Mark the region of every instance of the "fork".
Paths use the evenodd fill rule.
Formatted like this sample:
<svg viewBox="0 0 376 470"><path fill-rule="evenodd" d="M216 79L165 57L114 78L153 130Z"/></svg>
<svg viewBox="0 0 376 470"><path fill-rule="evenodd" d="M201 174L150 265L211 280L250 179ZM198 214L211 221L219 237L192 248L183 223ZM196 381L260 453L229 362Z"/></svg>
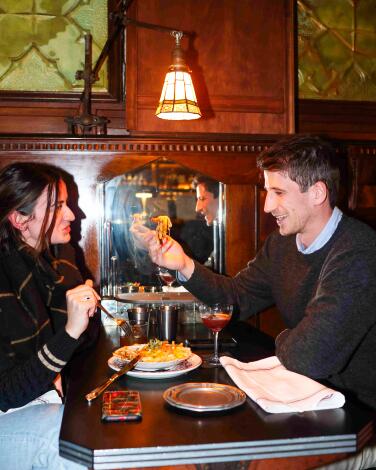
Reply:
<svg viewBox="0 0 376 470"><path fill-rule="evenodd" d="M115 318L99 301L96 306L116 323L118 327L122 329L126 336L130 336L133 337L132 329L131 328L127 321L124 319Z"/></svg>

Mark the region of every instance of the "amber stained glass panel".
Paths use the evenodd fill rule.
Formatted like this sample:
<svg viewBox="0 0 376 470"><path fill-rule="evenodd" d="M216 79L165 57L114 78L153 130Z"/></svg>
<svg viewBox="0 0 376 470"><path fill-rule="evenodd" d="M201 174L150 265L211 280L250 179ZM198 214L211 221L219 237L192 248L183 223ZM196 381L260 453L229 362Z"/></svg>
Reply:
<svg viewBox="0 0 376 470"><path fill-rule="evenodd" d="M81 91L84 83L75 79L76 71L84 68L84 34L90 32L93 37L93 64L98 56L107 38L108 30L107 23L108 13L106 0L0 0L0 90L15 91L59 92ZM93 85L93 92L108 92L107 66L105 63L100 73L100 80Z"/></svg>
<svg viewBox="0 0 376 470"><path fill-rule="evenodd" d="M298 62L299 98L313 99L375 101L376 97L376 0L298 0Z"/></svg>

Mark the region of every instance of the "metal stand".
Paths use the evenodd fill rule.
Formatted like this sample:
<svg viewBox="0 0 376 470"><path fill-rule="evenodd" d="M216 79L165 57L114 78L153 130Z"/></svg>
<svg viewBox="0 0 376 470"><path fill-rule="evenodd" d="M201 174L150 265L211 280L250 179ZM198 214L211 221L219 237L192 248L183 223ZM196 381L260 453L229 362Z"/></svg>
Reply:
<svg viewBox="0 0 376 470"><path fill-rule="evenodd" d="M130 6L133 0L119 0L116 12L112 13L111 18L114 24L111 35L107 40L103 48L93 69L92 68L92 38L91 34L85 35L85 64L84 71L80 70L76 72L76 79L84 79L84 90L80 98L81 102L80 111L79 115L65 118L68 126L68 133L72 135L86 135L91 133L98 134L107 135L107 124L109 121L106 117L93 115L91 112L91 96L92 84L99 79L98 74L118 35L129 25L169 33L176 32L190 36L192 36L192 33L183 31L176 31L176 29L166 27L142 22L126 17L127 10Z"/></svg>

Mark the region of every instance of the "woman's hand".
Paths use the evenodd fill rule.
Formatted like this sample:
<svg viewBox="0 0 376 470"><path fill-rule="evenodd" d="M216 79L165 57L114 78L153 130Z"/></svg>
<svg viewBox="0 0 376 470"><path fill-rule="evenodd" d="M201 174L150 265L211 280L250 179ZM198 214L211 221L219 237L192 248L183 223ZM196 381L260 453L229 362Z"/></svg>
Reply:
<svg viewBox="0 0 376 470"><path fill-rule="evenodd" d="M77 287L66 292L67 312L67 322L65 328L66 332L73 338L78 339L88 326L89 320L95 314L97 302L101 298L93 288L93 282L90 280L86 280L85 284L77 286Z"/></svg>

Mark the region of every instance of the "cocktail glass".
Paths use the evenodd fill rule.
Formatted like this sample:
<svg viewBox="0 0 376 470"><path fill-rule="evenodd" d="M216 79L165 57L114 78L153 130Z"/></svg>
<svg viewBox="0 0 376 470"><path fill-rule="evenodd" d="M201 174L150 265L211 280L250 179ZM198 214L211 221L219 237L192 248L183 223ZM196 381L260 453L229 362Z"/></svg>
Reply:
<svg viewBox="0 0 376 470"><path fill-rule="evenodd" d="M218 337L219 333L229 322L231 318L233 309L233 305L226 305L217 303L219 304L209 305L202 304L199 306L200 316L203 324L209 328L213 332L214 336L214 353L207 361L208 365L214 367L220 366L219 356L218 351Z"/></svg>
<svg viewBox="0 0 376 470"><path fill-rule="evenodd" d="M158 266L156 272L160 280L169 287L171 287L175 281L175 277L165 268L161 267Z"/></svg>

